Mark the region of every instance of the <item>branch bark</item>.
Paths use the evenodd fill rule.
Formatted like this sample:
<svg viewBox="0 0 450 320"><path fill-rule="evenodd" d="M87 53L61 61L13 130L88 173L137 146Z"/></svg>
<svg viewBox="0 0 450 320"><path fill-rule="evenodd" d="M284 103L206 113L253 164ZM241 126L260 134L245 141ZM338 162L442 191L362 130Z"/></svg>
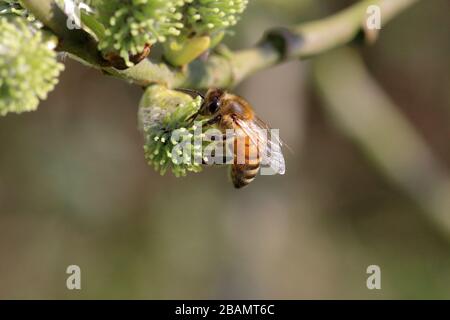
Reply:
<svg viewBox="0 0 450 320"><path fill-rule="evenodd" d="M392 100L381 88L369 72L358 52L349 48L341 48L330 52L314 60L313 67L313 78L324 107L341 132L348 136L389 181L399 188L422 208L426 217L436 225L450 240L450 173L443 162L437 158L421 136L398 109Z"/></svg>
<svg viewBox="0 0 450 320"><path fill-rule="evenodd" d="M50 29L61 38L61 49L68 52L78 58L108 74L141 86L147 86L154 83L164 84L170 87L178 87L196 89L203 89L213 87L233 87L254 73L291 59L298 59L310 57L348 43L364 30L364 24L367 17L366 12L369 5L377 5L381 8L383 26L404 10L419 0L363 0L338 13L326 18L288 28L281 28L268 31L260 42L252 48L226 53L216 53L210 56L207 61L196 60L183 70L149 60L145 60L133 67L123 71L108 67L98 51L92 38L88 33L81 30L69 30L65 28L64 13L58 8L53 0L22 0L25 6L32 12Z"/></svg>

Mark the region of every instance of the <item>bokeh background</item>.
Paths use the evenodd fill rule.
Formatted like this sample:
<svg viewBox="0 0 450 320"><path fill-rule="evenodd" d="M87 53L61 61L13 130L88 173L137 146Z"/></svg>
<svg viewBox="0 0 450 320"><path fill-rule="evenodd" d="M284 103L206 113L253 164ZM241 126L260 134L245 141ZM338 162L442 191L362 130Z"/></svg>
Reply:
<svg viewBox="0 0 450 320"><path fill-rule="evenodd" d="M115 299L156 299L263 298L308 299L450 298L450 25L448 0L423 0L384 27L376 45L339 50L305 61L294 61L259 73L247 80L235 90L251 102L260 116L280 131L293 152L286 151L287 171L286 176L260 177L248 188L237 191L232 188L225 168L207 168L201 173L178 179L169 174L161 177L146 165L143 156L143 138L137 130L137 106L143 90L89 69L69 59L58 87L36 112L18 116L10 115L0 119L0 298ZM242 48L257 42L266 28L320 18L345 7L354 1L318 0L254 0L232 38L226 40L232 48ZM66 290L66 267L72 264L80 265L82 272L82 291ZM366 267L373 264L380 265L382 273L382 290L367 290L366 285Z"/></svg>

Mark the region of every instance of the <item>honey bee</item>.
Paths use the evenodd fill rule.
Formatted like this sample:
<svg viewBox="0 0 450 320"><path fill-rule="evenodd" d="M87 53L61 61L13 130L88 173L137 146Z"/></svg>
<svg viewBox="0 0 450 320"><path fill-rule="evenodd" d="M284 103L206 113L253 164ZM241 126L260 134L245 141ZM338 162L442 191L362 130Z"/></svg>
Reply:
<svg viewBox="0 0 450 320"><path fill-rule="evenodd" d="M231 169L231 179L235 188L242 188L248 185L253 181L260 170L262 164L268 165L272 168L276 168L276 173L285 174L285 163L281 148L282 143L277 137L274 141L268 138L268 132L270 132L270 128L265 122L258 118L250 104L243 98L219 89L209 89L205 97L204 101L197 115L211 118L206 124L211 125L215 124L224 135L229 130L233 130L234 134L234 157ZM241 143L238 143L240 138Z"/></svg>

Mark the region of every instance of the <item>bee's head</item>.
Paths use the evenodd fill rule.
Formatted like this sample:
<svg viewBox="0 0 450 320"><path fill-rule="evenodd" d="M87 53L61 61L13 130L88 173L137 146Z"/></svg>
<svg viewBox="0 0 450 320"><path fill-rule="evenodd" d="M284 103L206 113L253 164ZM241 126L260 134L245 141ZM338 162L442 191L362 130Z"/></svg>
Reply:
<svg viewBox="0 0 450 320"><path fill-rule="evenodd" d="M224 91L220 89L214 89L209 89L207 93L203 103L199 111L200 115L205 116L210 116L214 115L220 110L223 96L225 95L225 91Z"/></svg>

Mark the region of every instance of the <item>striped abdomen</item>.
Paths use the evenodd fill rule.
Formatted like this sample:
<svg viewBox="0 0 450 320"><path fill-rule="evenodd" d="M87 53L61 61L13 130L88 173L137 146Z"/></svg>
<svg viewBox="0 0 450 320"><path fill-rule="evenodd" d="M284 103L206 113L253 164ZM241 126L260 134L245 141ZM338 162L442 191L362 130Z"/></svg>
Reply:
<svg viewBox="0 0 450 320"><path fill-rule="evenodd" d="M258 146L253 143L248 136L243 136L235 139L234 144L234 163L231 169L231 178L235 188L242 188L248 185L254 180L260 169L260 165L261 161L260 156L258 150Z"/></svg>

